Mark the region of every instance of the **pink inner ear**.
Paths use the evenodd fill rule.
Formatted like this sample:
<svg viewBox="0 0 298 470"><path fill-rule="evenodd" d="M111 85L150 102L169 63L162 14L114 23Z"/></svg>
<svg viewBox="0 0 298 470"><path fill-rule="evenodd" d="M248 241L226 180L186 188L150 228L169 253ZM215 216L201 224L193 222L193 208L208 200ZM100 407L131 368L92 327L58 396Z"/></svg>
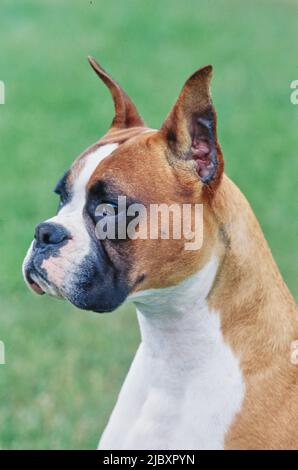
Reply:
<svg viewBox="0 0 298 470"><path fill-rule="evenodd" d="M204 179L208 177L213 170L214 166L213 162L211 161L210 154L210 148L207 142L203 140L195 140L193 143L191 148L192 152L192 157L196 163L197 167L197 171L200 177Z"/></svg>
<svg viewBox="0 0 298 470"><path fill-rule="evenodd" d="M209 146L208 146L207 142L206 142L202 140L196 141L195 139L192 146L193 158L204 158L209 154L210 150Z"/></svg>

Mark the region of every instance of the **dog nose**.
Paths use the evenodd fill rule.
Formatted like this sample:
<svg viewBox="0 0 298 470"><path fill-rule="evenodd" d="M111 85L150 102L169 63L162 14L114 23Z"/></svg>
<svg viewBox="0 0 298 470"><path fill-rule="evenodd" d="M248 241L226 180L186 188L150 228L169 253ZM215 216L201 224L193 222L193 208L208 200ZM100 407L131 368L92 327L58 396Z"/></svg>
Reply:
<svg viewBox="0 0 298 470"><path fill-rule="evenodd" d="M52 245L56 245L61 243L65 240L69 238L69 235L66 229L62 225L51 223L41 223L36 227L35 232L35 240L39 246Z"/></svg>

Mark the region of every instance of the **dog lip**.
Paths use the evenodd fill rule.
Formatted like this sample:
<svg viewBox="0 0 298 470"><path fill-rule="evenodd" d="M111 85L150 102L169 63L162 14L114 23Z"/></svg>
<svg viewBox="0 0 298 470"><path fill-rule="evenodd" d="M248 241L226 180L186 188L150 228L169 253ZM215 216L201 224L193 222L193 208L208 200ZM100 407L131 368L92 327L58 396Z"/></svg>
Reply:
<svg viewBox="0 0 298 470"><path fill-rule="evenodd" d="M28 272L26 272L26 280L27 280L30 287L36 294L41 295L45 294L45 291L33 280Z"/></svg>

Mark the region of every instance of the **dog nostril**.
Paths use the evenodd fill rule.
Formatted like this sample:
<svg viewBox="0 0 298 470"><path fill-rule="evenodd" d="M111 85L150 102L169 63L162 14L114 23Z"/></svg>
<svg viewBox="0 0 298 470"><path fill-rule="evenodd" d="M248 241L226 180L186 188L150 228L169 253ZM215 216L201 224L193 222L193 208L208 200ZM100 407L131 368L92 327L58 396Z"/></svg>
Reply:
<svg viewBox="0 0 298 470"><path fill-rule="evenodd" d="M61 243L65 240L69 238L69 234L64 227L58 224L50 223L42 223L36 227L35 234L35 238L36 242L40 245L55 245Z"/></svg>
<svg viewBox="0 0 298 470"><path fill-rule="evenodd" d="M46 232L42 233L41 234L40 241L46 244L49 244L50 242L50 235Z"/></svg>

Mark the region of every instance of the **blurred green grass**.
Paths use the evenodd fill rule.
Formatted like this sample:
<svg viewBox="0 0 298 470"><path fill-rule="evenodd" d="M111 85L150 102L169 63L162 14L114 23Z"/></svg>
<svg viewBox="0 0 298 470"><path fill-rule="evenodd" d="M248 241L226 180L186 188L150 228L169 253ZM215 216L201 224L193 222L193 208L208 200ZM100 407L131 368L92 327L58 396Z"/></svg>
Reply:
<svg viewBox="0 0 298 470"><path fill-rule="evenodd" d="M103 316L78 311L67 303L34 296L27 291L21 276L21 264L36 224L53 214L58 200L51 192L58 178L81 151L104 133L112 117L112 105L109 95L87 65L86 56L92 54L120 81L136 102L145 119L152 127L160 125L188 75L201 66L211 62L214 66L213 95L218 112L219 132L226 160L226 170L250 200L288 285L295 294L297 217L295 207L297 194L295 179L298 170L297 149L298 107L290 104L290 82L298 77L296 54L298 5L293 1L186 1L172 0L140 2L136 0L116 1L16 0L2 0L0 22L0 79L6 83L6 104L0 107L1 156L0 219L0 339L5 341L7 364L0 367L0 449L94 448L112 407L138 342L138 332L133 310L125 305L116 313Z"/></svg>

